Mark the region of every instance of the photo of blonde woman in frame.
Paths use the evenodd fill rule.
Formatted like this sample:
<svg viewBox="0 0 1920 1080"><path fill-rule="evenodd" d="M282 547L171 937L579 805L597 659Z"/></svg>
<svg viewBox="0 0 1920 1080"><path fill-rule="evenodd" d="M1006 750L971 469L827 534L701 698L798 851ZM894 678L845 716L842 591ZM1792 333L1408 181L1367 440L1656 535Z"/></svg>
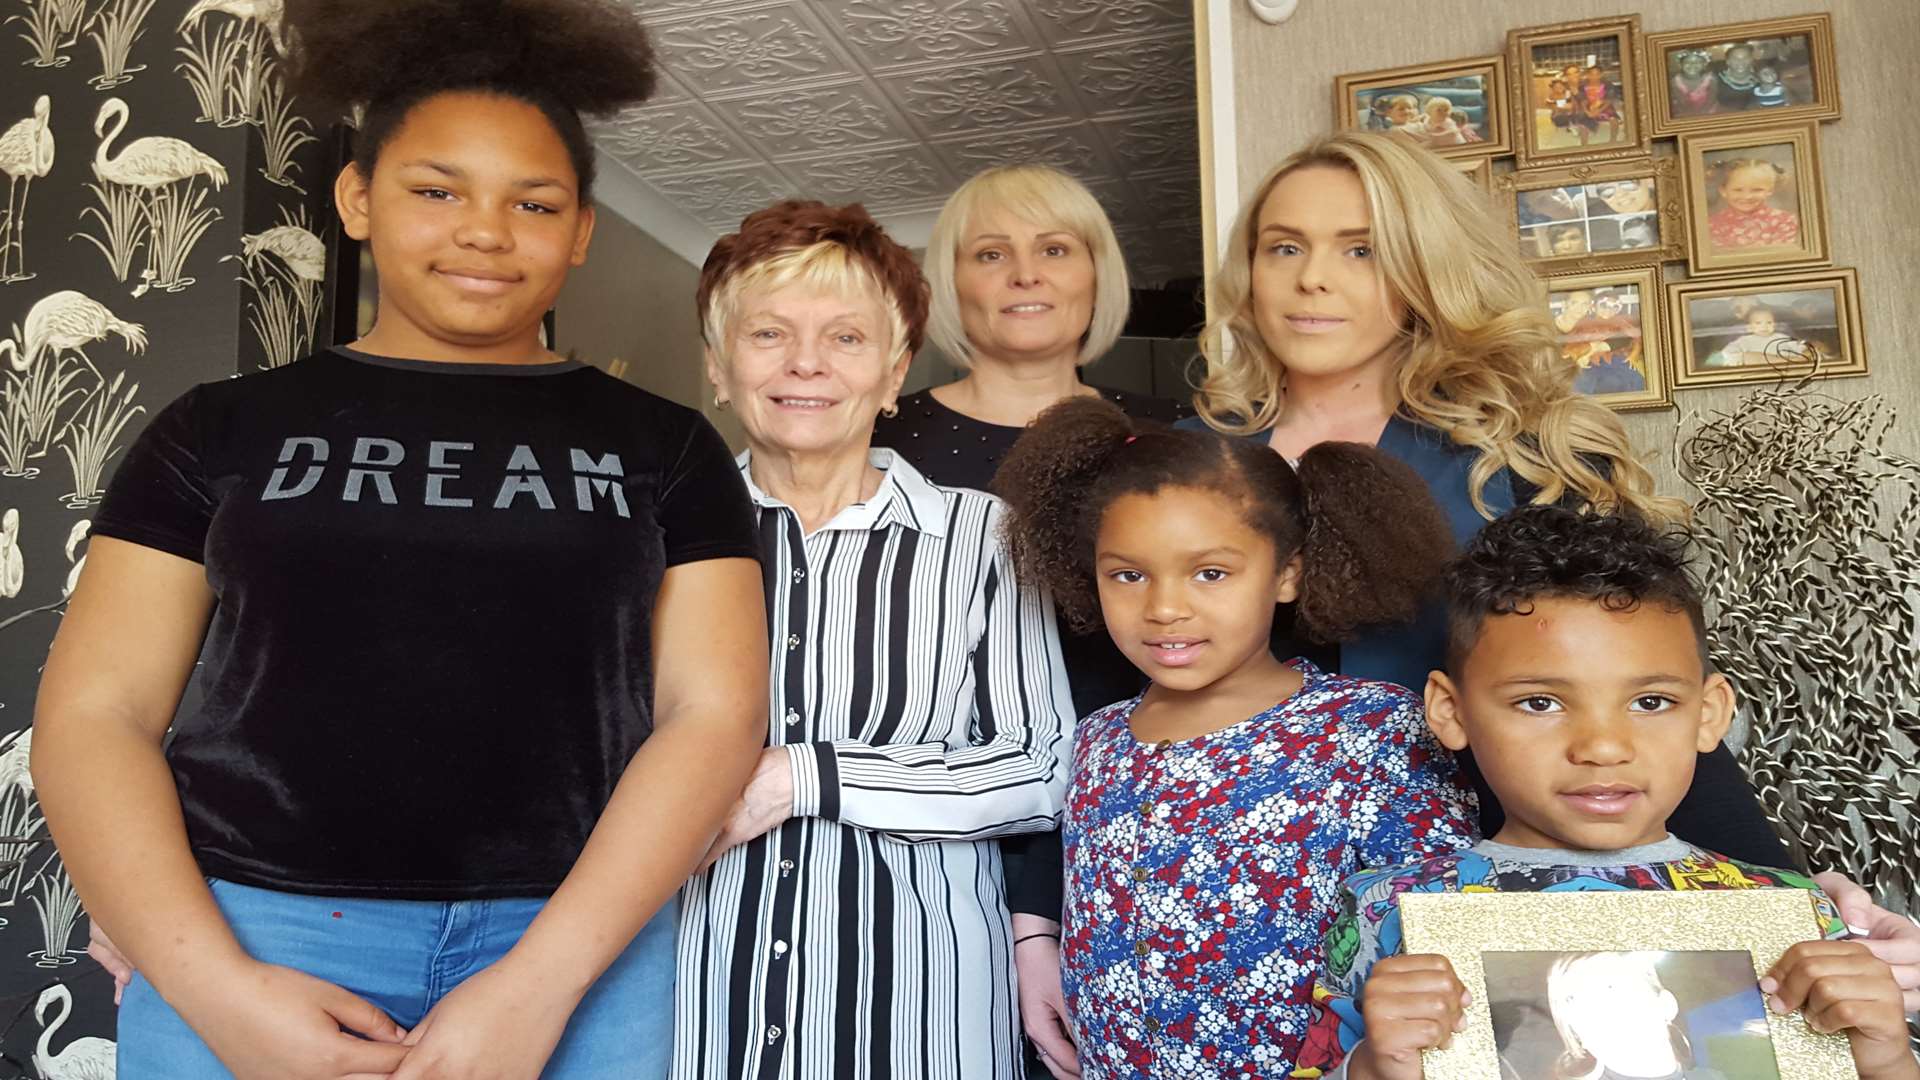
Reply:
<svg viewBox="0 0 1920 1080"><path fill-rule="evenodd" d="M1743 951L1486 951L1482 955L1502 1080L1566 1080L1570 1078L1658 1077L1679 1080L1781 1080L1750 955Z"/></svg>
<svg viewBox="0 0 1920 1080"><path fill-rule="evenodd" d="M1426 1080L1489 1080L1501 1076L1500 1046L1493 1005L1516 994L1495 987L1502 965L1487 959L1512 954L1649 953L1663 957L1682 953L1746 959L1750 965L1742 978L1713 974L1726 971L1721 958L1667 980L1671 965L1658 965L1660 981L1674 996L1676 1018L1727 995L1713 993L1714 982L1731 990L1755 985L1792 949L1817 940L1832 928L1800 889L1771 887L1735 889L1682 888L1671 891L1592 892L1578 889L1576 879L1546 892L1405 892L1398 897L1404 951L1442 955L1472 996L1464 1010L1465 1023L1445 1046L1421 1053L1421 1067ZM1802 1010L1778 1013L1768 1009L1750 1031L1767 1036L1780 1080L1845 1080L1859 1077L1846 1035L1814 1031ZM1751 1067L1764 1057L1741 1047L1723 1050L1711 1067L1726 1072L1725 1080L1772 1079ZM1699 1019L1703 1039L1725 1034L1728 1026L1715 1008ZM1584 1059L1569 1063L1571 1075L1616 1078ZM1555 1038L1536 1025L1521 1038L1533 1042ZM1685 1080L1705 1080L1713 1074L1680 1072ZM1548 1003L1528 993L1542 1013L1550 1012ZM1516 1041L1511 1027L1505 1039L1510 1050ZM1706 984L1700 992L1686 988L1693 981Z"/></svg>
<svg viewBox="0 0 1920 1080"><path fill-rule="evenodd" d="M1836 120L1841 114L1831 14L1820 12L1806 15L1646 34L1645 53L1652 90L1648 95L1652 135L1659 137L1694 131L1742 130L1788 122Z"/></svg>

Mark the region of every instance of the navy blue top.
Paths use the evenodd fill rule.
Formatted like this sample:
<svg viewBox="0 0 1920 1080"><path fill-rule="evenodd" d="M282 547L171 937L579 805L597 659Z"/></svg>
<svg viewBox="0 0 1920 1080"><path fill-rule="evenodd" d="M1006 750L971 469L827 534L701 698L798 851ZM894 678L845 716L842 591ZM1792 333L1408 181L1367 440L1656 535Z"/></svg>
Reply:
<svg viewBox="0 0 1920 1080"><path fill-rule="evenodd" d="M1692 787L1668 821L1674 835L1744 862L1765 866L1795 866L1760 807L1747 778L1724 744L1699 757ZM1444 666L1446 638L1445 606L1436 599L1409 623L1367 628L1335 650L1291 640L1291 609L1283 607L1276 621L1275 653L1282 658L1305 654L1322 667L1349 675L1395 682L1422 694L1430 671ZM1479 451L1454 443L1438 430L1397 414L1388 421L1376 447L1411 467L1424 481L1448 521L1456 546L1465 546L1487 521L1473 505L1469 475ZM1504 468L1488 479L1481 499L1496 517L1531 499L1533 492ZM1463 769L1480 795L1482 836L1493 836L1504 823L1504 813L1467 752L1460 755ZM1241 437L1266 445L1271 431L1262 431ZM1180 421L1178 427L1204 430L1203 422L1196 418Z"/></svg>

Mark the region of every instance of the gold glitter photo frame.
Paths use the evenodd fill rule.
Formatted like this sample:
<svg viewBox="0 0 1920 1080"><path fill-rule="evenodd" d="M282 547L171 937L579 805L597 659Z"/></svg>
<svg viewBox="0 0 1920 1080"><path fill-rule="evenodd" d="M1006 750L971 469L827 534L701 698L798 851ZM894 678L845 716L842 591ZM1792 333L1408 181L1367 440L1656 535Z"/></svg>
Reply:
<svg viewBox="0 0 1920 1080"><path fill-rule="evenodd" d="M1799 1013L1781 1016L1766 1009L1757 982L1793 944L1821 937L1820 921L1806 890L1765 888L1748 890L1500 893L1405 893L1399 899L1406 952L1445 955L1472 995L1465 1027L1447 1048L1422 1055L1427 1080L1534 1079L1564 1074L1565 1069L1658 1059L1738 1080L1858 1080L1845 1035L1815 1033Z"/></svg>

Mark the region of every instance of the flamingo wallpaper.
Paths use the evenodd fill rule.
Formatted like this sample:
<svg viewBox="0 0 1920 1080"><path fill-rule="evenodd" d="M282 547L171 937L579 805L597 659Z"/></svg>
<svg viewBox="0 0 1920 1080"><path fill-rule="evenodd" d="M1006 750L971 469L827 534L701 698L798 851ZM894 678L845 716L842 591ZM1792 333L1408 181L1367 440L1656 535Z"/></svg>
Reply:
<svg viewBox="0 0 1920 1080"><path fill-rule="evenodd" d="M41 819L27 763L38 671L86 556L90 516L118 459L152 414L193 384L291 362L325 341L328 200L339 144L289 99L281 69L280 0L0 0L0 165L8 195L0 223L0 1080L114 1077L112 980L84 954L89 928Z"/></svg>

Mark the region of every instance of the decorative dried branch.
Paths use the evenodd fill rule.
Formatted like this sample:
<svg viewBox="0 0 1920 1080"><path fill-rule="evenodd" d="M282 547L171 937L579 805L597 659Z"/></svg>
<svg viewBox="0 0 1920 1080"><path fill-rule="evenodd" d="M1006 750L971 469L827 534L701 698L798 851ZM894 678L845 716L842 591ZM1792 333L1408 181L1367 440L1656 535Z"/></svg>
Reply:
<svg viewBox="0 0 1920 1080"><path fill-rule="evenodd" d="M1750 728L1742 759L1765 805L1797 855L1816 868L1842 868L1875 892L1887 907L1911 911L1920 879L1920 712L1913 692L1920 682L1920 462L1884 448L1895 415L1879 396L1849 402L1806 391L1804 383L1749 393L1734 411L1685 419L1699 425L1675 447L1681 474L1701 492L1696 511L1713 656L1742 697Z"/></svg>

